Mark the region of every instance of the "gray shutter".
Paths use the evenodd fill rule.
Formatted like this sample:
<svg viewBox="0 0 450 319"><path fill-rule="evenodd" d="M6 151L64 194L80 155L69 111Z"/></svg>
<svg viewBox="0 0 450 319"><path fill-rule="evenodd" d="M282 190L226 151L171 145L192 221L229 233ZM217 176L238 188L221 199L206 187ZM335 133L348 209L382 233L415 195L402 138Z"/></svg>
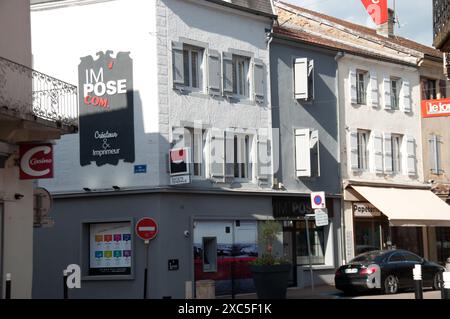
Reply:
<svg viewBox="0 0 450 319"><path fill-rule="evenodd" d="M233 181L234 177L234 155L235 157L234 150L234 136L233 132L229 131L225 131L225 182L230 183Z"/></svg>
<svg viewBox="0 0 450 319"><path fill-rule="evenodd" d="M183 47L183 43L179 42L172 42L172 56L173 78L173 83L174 87L181 86L179 85L184 86L184 74Z"/></svg>
<svg viewBox="0 0 450 319"><path fill-rule="evenodd" d="M357 94L356 71L354 68L350 68L349 73L349 86L351 102L353 104L357 104Z"/></svg>
<svg viewBox="0 0 450 319"><path fill-rule="evenodd" d="M224 170L225 154L225 150L224 131L216 129L211 129L210 134L210 172L211 178L216 180L220 182L220 181L224 182Z"/></svg>
<svg viewBox="0 0 450 319"><path fill-rule="evenodd" d="M437 144L438 144L436 135L433 135L429 140L429 146L430 160L430 164L431 172L434 174L439 174L438 155Z"/></svg>
<svg viewBox="0 0 450 319"><path fill-rule="evenodd" d="M221 72L220 57L220 53L216 50L208 49L208 93L211 95L220 95L221 83Z"/></svg>
<svg viewBox="0 0 450 319"><path fill-rule="evenodd" d="M263 183L263 184L267 184L269 180L270 175L272 174L271 169L271 162L270 141L268 138L267 134L260 134L263 132L258 132L257 141L257 152L256 156L257 170L256 169L257 180Z"/></svg>
<svg viewBox="0 0 450 319"><path fill-rule="evenodd" d="M311 177L311 168L310 145L310 129L295 129L295 145L296 167L296 177Z"/></svg>
<svg viewBox="0 0 450 319"><path fill-rule="evenodd" d="M233 56L232 54L227 52L223 52L222 54L223 76L223 94L226 95L232 95L233 93Z"/></svg>
<svg viewBox="0 0 450 319"><path fill-rule="evenodd" d="M378 82L377 75L376 71L371 71L370 74L370 90L369 95L370 93L369 100L373 108L378 108L379 106L378 87Z"/></svg>
<svg viewBox="0 0 450 319"><path fill-rule="evenodd" d="M253 70L254 74L254 96L256 103L264 103L265 91L265 73L264 64L262 60L260 59L254 59L254 66Z"/></svg>
<svg viewBox="0 0 450 319"><path fill-rule="evenodd" d="M403 110L405 113L409 113L412 111L411 102L411 97L410 82L408 81L403 81L402 86L402 98Z"/></svg>
<svg viewBox="0 0 450 319"><path fill-rule="evenodd" d="M296 58L294 65L294 93L295 99L302 99L307 100L309 91L308 88L308 63L307 58Z"/></svg>
<svg viewBox="0 0 450 319"><path fill-rule="evenodd" d="M376 173L383 173L383 137L381 133L374 133L373 138L373 150L374 164L374 168Z"/></svg>
<svg viewBox="0 0 450 319"><path fill-rule="evenodd" d="M349 136L350 156L350 166L352 170L358 170L358 160L359 156L358 151L358 134L356 130L352 130L349 132Z"/></svg>
<svg viewBox="0 0 450 319"><path fill-rule="evenodd" d="M393 164L392 143L392 135L389 133L384 133L384 170L386 174L390 174L393 173Z"/></svg>
<svg viewBox="0 0 450 319"><path fill-rule="evenodd" d="M388 110L391 110L391 87L390 78L385 76L384 75L383 82L383 93L384 99L383 97L384 103L384 108Z"/></svg>
<svg viewBox="0 0 450 319"><path fill-rule="evenodd" d="M415 176L417 174L416 159L416 145L414 137L408 136L407 137L406 141L407 167L407 174L411 176Z"/></svg>

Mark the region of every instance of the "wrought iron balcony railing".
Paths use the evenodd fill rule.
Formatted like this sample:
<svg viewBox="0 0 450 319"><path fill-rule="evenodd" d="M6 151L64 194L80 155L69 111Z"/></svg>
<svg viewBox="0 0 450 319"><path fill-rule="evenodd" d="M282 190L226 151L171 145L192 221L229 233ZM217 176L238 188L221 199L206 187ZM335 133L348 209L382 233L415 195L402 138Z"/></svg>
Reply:
<svg viewBox="0 0 450 319"><path fill-rule="evenodd" d="M0 58L0 107L12 112L17 116L21 118L31 115L47 120L57 122L65 125L78 126L78 122L77 87L27 67L4 58Z"/></svg>
<svg viewBox="0 0 450 319"><path fill-rule="evenodd" d="M434 42L434 46L438 49L445 51L449 50L450 48L450 0L433 0L433 22Z"/></svg>

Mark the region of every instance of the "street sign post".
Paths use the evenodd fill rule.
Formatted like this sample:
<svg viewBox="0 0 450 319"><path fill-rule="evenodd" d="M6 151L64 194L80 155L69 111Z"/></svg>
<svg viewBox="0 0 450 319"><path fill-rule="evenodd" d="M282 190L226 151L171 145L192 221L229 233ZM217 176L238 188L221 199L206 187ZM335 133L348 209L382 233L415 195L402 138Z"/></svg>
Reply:
<svg viewBox="0 0 450 319"><path fill-rule="evenodd" d="M321 209L326 208L325 193L323 192L312 192L311 195L311 208L314 209Z"/></svg>
<svg viewBox="0 0 450 319"><path fill-rule="evenodd" d="M143 296L145 300L147 298L148 264L148 258L149 242L157 236L158 232L158 226L155 220L151 218L145 217L139 220L136 225L135 229L136 235L144 241L145 247L145 259L144 282L144 294Z"/></svg>

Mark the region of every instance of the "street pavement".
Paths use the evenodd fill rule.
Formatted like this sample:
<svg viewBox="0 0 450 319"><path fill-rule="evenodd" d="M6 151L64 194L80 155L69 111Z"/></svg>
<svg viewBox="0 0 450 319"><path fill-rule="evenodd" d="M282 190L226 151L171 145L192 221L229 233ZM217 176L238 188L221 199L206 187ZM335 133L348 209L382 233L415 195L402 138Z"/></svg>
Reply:
<svg viewBox="0 0 450 319"><path fill-rule="evenodd" d="M345 295L333 286L318 286L313 290L310 288L289 288L287 294L287 299L415 299L414 291L407 291L392 295L385 295L370 291L369 292L352 295ZM441 292L425 289L423 295L425 299L441 299ZM236 296L236 299L257 299L256 294L244 294ZM220 298L231 298L231 296L217 297Z"/></svg>

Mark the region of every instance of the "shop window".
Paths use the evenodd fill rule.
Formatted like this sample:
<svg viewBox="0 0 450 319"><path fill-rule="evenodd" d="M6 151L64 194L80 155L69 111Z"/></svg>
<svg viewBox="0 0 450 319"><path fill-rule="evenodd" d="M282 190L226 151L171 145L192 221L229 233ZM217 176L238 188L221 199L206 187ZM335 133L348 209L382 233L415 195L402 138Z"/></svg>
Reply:
<svg viewBox="0 0 450 319"><path fill-rule="evenodd" d="M436 227L436 238L437 256L438 263L445 264L446 260L450 257L450 227Z"/></svg>
<svg viewBox="0 0 450 319"><path fill-rule="evenodd" d="M89 276L103 276L132 275L132 269L133 250L132 241L132 225L130 220L125 222L85 223L84 228L87 232L85 237L88 241L88 257L87 272Z"/></svg>
<svg viewBox="0 0 450 319"><path fill-rule="evenodd" d="M215 237L204 237L202 238L203 254L202 258L203 266L203 272L216 272L217 270L217 238Z"/></svg>
<svg viewBox="0 0 450 319"><path fill-rule="evenodd" d="M325 264L325 231L329 227L316 227L314 221L308 221L309 232L311 249L311 263L314 265L321 265ZM297 255L297 265L309 265L307 240L306 221L301 221L297 223L297 227L295 235L296 239Z"/></svg>

